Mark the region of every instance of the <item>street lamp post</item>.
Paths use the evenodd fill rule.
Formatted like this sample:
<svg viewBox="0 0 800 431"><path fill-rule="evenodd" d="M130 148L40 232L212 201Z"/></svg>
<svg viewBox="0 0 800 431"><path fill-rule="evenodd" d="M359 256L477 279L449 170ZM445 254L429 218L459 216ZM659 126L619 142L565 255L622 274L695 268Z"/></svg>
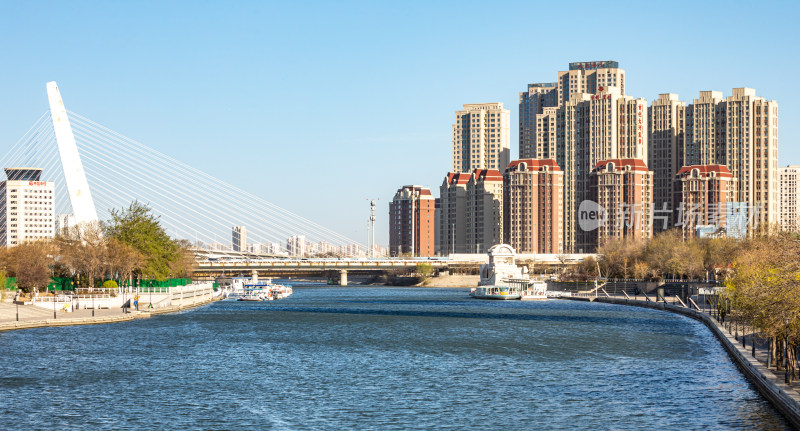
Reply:
<svg viewBox="0 0 800 431"><path fill-rule="evenodd" d="M95 298L93 292L94 291L91 291L92 301L92 315L94 318L95 314ZM78 286L80 284L79 280L78 282Z"/></svg>
<svg viewBox="0 0 800 431"><path fill-rule="evenodd" d="M415 193L412 186L411 195L411 256L413 259L415 252L415 224L414 222L415 216L414 212L415 208L415 201L414 203Z"/></svg>
<svg viewBox="0 0 800 431"><path fill-rule="evenodd" d="M788 366L788 356L787 358L788 350L788 339L789 325L790 321L789 319L785 319L786 328L784 344L783 358L785 374L785 382L787 385L790 384L790 378Z"/></svg>

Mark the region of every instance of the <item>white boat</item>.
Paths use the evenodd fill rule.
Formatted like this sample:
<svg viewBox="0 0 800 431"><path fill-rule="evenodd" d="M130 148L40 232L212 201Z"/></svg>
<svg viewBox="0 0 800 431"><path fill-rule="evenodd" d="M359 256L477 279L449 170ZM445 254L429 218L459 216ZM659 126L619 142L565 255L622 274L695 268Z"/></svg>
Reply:
<svg viewBox="0 0 800 431"><path fill-rule="evenodd" d="M230 288L225 294L225 299L229 300L246 301L266 301L285 298L289 296L293 293L291 286L272 283L271 279L267 279L253 282L252 279L247 279L237 278L232 281Z"/></svg>
<svg viewBox="0 0 800 431"><path fill-rule="evenodd" d="M273 284L269 283L270 288L269 289L272 295L276 299L281 299L285 298L289 296L293 293L291 286L278 284Z"/></svg>
<svg viewBox="0 0 800 431"><path fill-rule="evenodd" d="M530 280L528 285L522 292L520 300L543 300L547 299L547 285L545 281L541 280Z"/></svg>
<svg viewBox="0 0 800 431"><path fill-rule="evenodd" d="M244 292L238 299L238 301L265 301L272 300L273 298L270 292L264 289L251 287L245 287Z"/></svg>
<svg viewBox="0 0 800 431"><path fill-rule="evenodd" d="M230 287L224 292L224 299L229 300L237 300L245 295L244 288L244 279L237 278L232 280Z"/></svg>
<svg viewBox="0 0 800 431"><path fill-rule="evenodd" d="M482 299L515 300L546 300L546 282L538 280L531 280L528 275L527 267L519 267L516 263L516 251L510 246L506 244L499 244L492 247L489 251L489 263L481 265L479 286L470 290L470 294L473 298Z"/></svg>

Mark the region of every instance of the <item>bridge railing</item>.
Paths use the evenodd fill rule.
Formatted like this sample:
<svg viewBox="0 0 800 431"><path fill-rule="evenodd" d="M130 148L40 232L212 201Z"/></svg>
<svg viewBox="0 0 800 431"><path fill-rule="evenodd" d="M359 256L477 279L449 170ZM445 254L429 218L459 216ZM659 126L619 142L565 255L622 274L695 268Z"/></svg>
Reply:
<svg viewBox="0 0 800 431"><path fill-rule="evenodd" d="M443 266L448 264L455 263L448 259L436 258L419 258L417 259L305 259L247 260L225 260L199 261L198 265L202 267L242 267L259 266L282 267L364 267L380 266L382 267L403 266L415 266L421 263L428 263L434 266Z"/></svg>

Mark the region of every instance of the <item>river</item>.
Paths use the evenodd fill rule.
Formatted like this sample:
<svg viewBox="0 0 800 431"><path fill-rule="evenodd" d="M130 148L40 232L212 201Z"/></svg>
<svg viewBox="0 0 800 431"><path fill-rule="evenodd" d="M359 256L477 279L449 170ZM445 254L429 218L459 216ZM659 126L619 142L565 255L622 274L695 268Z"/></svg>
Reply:
<svg viewBox="0 0 800 431"><path fill-rule="evenodd" d="M465 289L298 287L288 299L261 303L225 301L180 313L115 324L33 329L0 333L0 395L2 402L1 429L444 429L790 429L789 425L744 378L706 327L689 318L661 311L607 304L559 300L540 302L470 300Z"/></svg>

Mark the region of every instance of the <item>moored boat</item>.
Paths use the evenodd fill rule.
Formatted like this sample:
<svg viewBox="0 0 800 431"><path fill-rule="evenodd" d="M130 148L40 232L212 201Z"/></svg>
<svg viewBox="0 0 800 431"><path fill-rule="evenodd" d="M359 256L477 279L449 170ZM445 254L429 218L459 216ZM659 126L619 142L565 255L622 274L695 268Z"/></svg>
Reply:
<svg viewBox="0 0 800 431"><path fill-rule="evenodd" d="M291 286L279 284L273 284L271 279L252 282L249 278L247 283L244 279L234 279L229 289L225 294L225 299L241 301L268 301L276 299L282 299L291 295L293 291Z"/></svg>
<svg viewBox="0 0 800 431"><path fill-rule="evenodd" d="M521 291L518 287L508 286L480 286L471 290L470 294L473 298L482 299L509 300L516 300L521 299Z"/></svg>
<svg viewBox="0 0 800 431"><path fill-rule="evenodd" d="M499 244L492 247L489 251L489 263L481 265L480 272L480 279L478 287L471 289L470 296L478 299L525 300L541 300L546 299L546 282L538 280L531 280L528 275L527 267L519 267L516 263L516 251L510 246L506 244Z"/></svg>

